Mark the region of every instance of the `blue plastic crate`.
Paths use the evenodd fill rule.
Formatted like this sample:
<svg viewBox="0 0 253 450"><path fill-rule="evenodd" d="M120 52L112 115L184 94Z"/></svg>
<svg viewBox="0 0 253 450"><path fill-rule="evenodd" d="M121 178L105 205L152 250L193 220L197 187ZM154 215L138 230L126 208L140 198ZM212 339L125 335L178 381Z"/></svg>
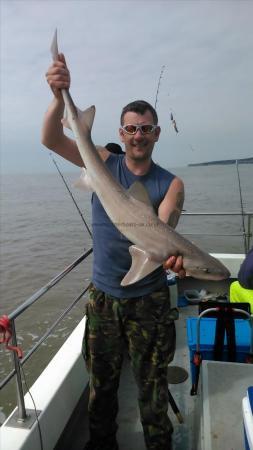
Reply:
<svg viewBox="0 0 253 450"><path fill-rule="evenodd" d="M200 350L202 359L209 360L213 360L213 351L215 338L216 318L202 318L200 321ZM251 332L249 322L248 320L239 319L235 319L236 347L236 361L244 363L249 352L250 348L250 344ZM194 354L196 350L197 324L197 317L187 318L187 338L190 355L191 371L192 379L194 379L195 371L195 367L192 362ZM227 361L226 341L226 337L225 335L223 360Z"/></svg>

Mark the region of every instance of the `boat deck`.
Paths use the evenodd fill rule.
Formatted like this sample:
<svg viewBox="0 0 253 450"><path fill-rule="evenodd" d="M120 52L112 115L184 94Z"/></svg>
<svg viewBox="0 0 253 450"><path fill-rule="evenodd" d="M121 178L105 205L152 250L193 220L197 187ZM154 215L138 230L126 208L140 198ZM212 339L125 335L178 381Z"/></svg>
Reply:
<svg viewBox="0 0 253 450"><path fill-rule="evenodd" d="M168 412L174 427L173 440L173 450L243 450L243 430L241 402L253 377L253 365L211 361L203 361L200 376L200 384L197 396L191 397L190 392L191 388L190 361L187 339L186 324L187 318L198 315L198 305L188 305L179 307L179 320L175 322L177 331L177 339L175 356L171 366L182 368L188 373L188 377L184 382L176 384L168 383L168 387L184 421L180 423L170 404ZM40 421L44 449L51 450L83 450L85 444L89 438L87 406L88 398L88 376L81 353L81 344L85 322L84 318L49 364L43 373L43 380L38 379L32 388L38 409L45 412L41 416ZM142 428L139 417L137 398L138 394L128 357L126 357L123 366L119 391L119 411L118 420L119 428L117 437L120 450L145 450ZM23 448L32 450L41 448L37 428L33 427L33 434L23 433L22 426L14 436L11 428L7 426L4 430L5 434L6 449L21 448L20 439L24 441ZM180 304L186 299L181 297L185 289L200 288L193 280L184 280L184 284L178 283L178 291L171 289L174 306L179 296ZM217 294L223 298L229 291L229 282L225 283L203 284L213 297L217 299ZM63 428L62 423L66 424L69 415L77 403L77 406L55 447L55 443ZM47 395L49 383L54 404L53 408L49 409ZM67 368L64 355L73 355ZM17 446L12 446L12 437L16 438ZM74 376L66 377L65 370ZM235 382L239 382L239 387L235 387ZM29 435L29 443L24 440ZM79 402L80 392L84 389ZM27 398L27 407L31 406ZM77 350L72 352L73 347Z"/></svg>
<svg viewBox="0 0 253 450"><path fill-rule="evenodd" d="M188 378L184 383L178 384L170 384L169 388L184 420L184 423L180 424L176 416L169 406L169 415L173 424L174 430L173 437L174 447L178 450L196 450L197 446L194 440L194 436L196 436L196 430L199 425L199 421L196 415L197 410L196 405L197 397L190 397L190 391L191 387L189 353L187 345L186 330L186 317L197 314L197 306L188 306L180 309L180 316L178 321L176 321L177 333L177 341L175 357L172 364L186 369L189 374ZM129 362L128 358L125 358L121 378L119 393L119 411L118 420L119 428L117 436L120 450L128 450L132 449L145 450L145 446L144 442L137 401L137 390ZM82 450L88 437L87 397L88 395L87 389L83 395L59 442L54 450Z"/></svg>

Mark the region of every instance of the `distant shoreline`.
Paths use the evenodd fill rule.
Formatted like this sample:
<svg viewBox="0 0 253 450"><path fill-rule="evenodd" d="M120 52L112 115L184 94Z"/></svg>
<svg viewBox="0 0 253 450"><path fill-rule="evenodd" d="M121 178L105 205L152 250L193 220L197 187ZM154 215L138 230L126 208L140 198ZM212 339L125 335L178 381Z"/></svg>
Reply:
<svg viewBox="0 0 253 450"><path fill-rule="evenodd" d="M253 164L253 157L250 158L235 159L225 160L213 161L198 163L194 163L188 164L188 167L198 166L217 165L224 165L235 164L237 160L239 164Z"/></svg>

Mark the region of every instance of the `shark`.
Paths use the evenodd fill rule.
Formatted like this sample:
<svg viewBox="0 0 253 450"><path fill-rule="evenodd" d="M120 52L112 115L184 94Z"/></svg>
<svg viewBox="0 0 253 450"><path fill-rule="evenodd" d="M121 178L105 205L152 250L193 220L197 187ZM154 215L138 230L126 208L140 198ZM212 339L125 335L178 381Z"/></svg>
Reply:
<svg viewBox="0 0 253 450"><path fill-rule="evenodd" d="M152 272L171 256L181 255L183 259L183 266L188 275L198 279L219 280L229 278L230 274L228 270L221 262L192 243L167 224L160 220L155 211L145 188L141 182L136 182L127 190L114 178L99 155L91 137L91 131L95 115L95 105L91 106L84 111L79 110L75 105L68 89L62 89L62 94L65 105L66 115L63 121L63 125L71 129L74 135L85 169L85 176L89 184L97 195L110 220L125 237L131 241L129 249L132 259L131 267L121 281L121 285L126 286L137 282ZM57 29L52 40L51 51L53 60L58 60Z"/></svg>

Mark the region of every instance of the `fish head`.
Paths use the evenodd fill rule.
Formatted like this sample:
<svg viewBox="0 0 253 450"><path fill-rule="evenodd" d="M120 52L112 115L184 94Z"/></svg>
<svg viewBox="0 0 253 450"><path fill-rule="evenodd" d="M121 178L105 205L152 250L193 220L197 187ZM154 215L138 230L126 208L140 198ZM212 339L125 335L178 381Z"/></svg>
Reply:
<svg viewBox="0 0 253 450"><path fill-rule="evenodd" d="M184 266L186 270L187 275L191 276L197 279L210 280L218 281L227 279L230 277L230 273L228 269L217 259L210 255L204 254L203 258L199 257L198 258L189 260L189 264L184 259Z"/></svg>

